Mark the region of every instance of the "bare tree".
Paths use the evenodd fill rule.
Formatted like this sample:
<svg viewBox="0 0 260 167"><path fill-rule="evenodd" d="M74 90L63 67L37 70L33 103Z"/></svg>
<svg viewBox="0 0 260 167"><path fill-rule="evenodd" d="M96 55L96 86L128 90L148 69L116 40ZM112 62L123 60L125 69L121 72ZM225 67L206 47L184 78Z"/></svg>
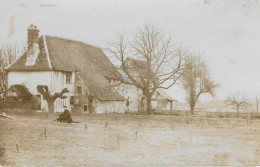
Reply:
<svg viewBox="0 0 260 167"><path fill-rule="evenodd" d="M260 100L260 98L258 94L255 96L256 107L257 111L258 112Z"/></svg>
<svg viewBox="0 0 260 167"><path fill-rule="evenodd" d="M236 107L237 115L238 118L239 116L239 109L242 107L246 107L248 105L247 98L246 99L245 95L239 94L235 94L233 95L228 97L226 101L228 105L232 105Z"/></svg>
<svg viewBox="0 0 260 167"><path fill-rule="evenodd" d="M37 87L37 91L41 94L43 95L43 99L45 99L47 101L49 110L50 113L54 113L54 103L57 98L60 98L63 99L67 97L63 94L70 92L69 91L67 88L61 89L63 90L59 93L54 93L52 96L48 88L48 86L44 85L38 85Z"/></svg>
<svg viewBox="0 0 260 167"><path fill-rule="evenodd" d="M25 52L26 48L25 43L22 43L22 45L20 45L17 43L11 43L5 42L0 44L0 94L4 95L3 96L3 99L5 99L8 88L7 81L7 74L6 67L13 63L13 62Z"/></svg>
<svg viewBox="0 0 260 167"><path fill-rule="evenodd" d="M194 115L194 110L196 103L198 100L201 94L205 94L207 93L214 97L215 93L215 90L218 86L212 78L211 78L205 62L200 59L202 58L193 56L188 56L186 62L187 68L185 73L181 76L182 86L187 93L187 99L190 105L190 110L192 115Z"/></svg>
<svg viewBox="0 0 260 167"><path fill-rule="evenodd" d="M167 37L163 32L157 29L151 25L144 25L143 27L138 29L131 39L127 38L125 34L118 35L118 39L114 42L112 42L107 50L109 51L118 63L117 69L121 71L125 74L121 77L114 75L115 78L122 83L133 85L139 89L142 90L143 94L146 98L146 102L147 110L148 114L151 114L151 99L157 88L167 89L174 85L184 72L185 71L184 58L185 53L180 50L174 50L171 37Z"/></svg>

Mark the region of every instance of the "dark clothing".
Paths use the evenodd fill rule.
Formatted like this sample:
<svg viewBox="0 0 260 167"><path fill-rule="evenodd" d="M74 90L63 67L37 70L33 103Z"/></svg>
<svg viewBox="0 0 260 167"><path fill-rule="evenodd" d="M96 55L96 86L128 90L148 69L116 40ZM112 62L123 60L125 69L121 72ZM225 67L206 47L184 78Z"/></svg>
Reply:
<svg viewBox="0 0 260 167"><path fill-rule="evenodd" d="M72 121L73 123L72 118L70 114L70 112L67 108L60 116L59 114L59 118L56 120L60 122L72 123Z"/></svg>
<svg viewBox="0 0 260 167"><path fill-rule="evenodd" d="M127 98L126 105L126 106L130 106L128 105L130 104L128 99Z"/></svg>

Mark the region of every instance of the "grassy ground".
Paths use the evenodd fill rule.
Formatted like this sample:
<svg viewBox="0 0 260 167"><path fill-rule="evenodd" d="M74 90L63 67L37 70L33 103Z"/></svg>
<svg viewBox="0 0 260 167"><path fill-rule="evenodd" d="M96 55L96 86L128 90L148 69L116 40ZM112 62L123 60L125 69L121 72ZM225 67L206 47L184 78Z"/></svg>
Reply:
<svg viewBox="0 0 260 167"><path fill-rule="evenodd" d="M62 123L52 121L58 116L56 114L50 115L46 118L45 114L23 115L11 114L16 120L0 118L0 164L5 165L58 166L132 166L183 165L232 165L236 166L253 165L260 165L260 122L259 120L210 118L202 117L189 118L177 116L166 116L156 115L152 116L136 115L122 115L118 114L102 115L72 115L73 119L80 122L72 124Z"/></svg>

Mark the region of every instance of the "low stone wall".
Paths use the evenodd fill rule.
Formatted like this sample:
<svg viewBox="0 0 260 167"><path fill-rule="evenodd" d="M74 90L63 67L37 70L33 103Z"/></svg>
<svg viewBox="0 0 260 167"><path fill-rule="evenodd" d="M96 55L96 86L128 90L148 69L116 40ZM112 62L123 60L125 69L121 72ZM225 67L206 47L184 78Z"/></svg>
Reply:
<svg viewBox="0 0 260 167"><path fill-rule="evenodd" d="M37 110L41 109L41 107L40 103L28 102L2 102L4 103L0 103L0 108L3 109L30 109Z"/></svg>

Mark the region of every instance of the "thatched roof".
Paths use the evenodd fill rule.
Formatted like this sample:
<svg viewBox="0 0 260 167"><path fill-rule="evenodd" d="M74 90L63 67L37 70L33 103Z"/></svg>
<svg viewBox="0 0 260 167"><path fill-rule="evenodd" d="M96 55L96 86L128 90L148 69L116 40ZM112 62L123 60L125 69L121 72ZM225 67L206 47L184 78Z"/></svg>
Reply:
<svg viewBox="0 0 260 167"><path fill-rule="evenodd" d="M122 96L112 88L110 84L105 77L114 78L116 74L118 77L122 77L120 74L110 61L100 48L90 45L84 43L79 41L70 40L56 37L47 36L43 36L39 38L40 53L36 60L35 65L31 66L25 66L26 58L26 53L21 57L12 65L7 69L10 71L49 71L53 70L58 71L77 71L86 83L93 94L102 101L125 100Z"/></svg>
<svg viewBox="0 0 260 167"><path fill-rule="evenodd" d="M40 52L36 60L35 65L31 66L27 66L25 65L27 56L27 52L26 52L20 57L10 66L6 69L9 71L46 71L51 70L48 64L48 61L45 49L44 48L44 41L42 35L39 39L39 42Z"/></svg>

